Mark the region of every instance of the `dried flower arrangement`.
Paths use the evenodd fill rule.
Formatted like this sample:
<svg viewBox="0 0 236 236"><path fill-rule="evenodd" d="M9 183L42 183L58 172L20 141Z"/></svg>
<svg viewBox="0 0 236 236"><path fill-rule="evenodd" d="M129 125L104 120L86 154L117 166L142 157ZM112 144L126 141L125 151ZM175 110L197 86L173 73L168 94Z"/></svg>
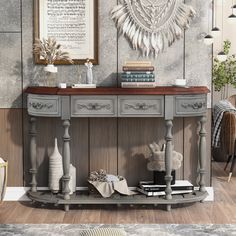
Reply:
<svg viewBox="0 0 236 236"><path fill-rule="evenodd" d="M53 65L55 61L60 60L66 61L72 64L73 64L73 60L70 57L68 52L63 52L61 49L61 45L57 43L56 39L49 37L48 39L44 39L40 40L41 39L35 39L35 41L33 49L33 53L41 56L45 60L48 65Z"/></svg>
<svg viewBox="0 0 236 236"><path fill-rule="evenodd" d="M154 142L151 144L149 144L149 149L150 147L151 154L149 158L149 161L147 165L147 169L150 171L165 171L165 145L161 150L161 147L157 144ZM172 151L172 170L176 170L180 168L183 160L183 157L181 153L174 151Z"/></svg>

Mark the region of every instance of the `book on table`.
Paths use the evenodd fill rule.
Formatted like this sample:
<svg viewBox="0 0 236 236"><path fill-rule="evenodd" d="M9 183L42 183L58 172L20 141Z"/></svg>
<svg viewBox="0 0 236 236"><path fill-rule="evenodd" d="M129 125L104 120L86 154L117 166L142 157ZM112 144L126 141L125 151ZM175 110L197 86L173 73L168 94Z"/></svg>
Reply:
<svg viewBox="0 0 236 236"><path fill-rule="evenodd" d="M123 78L122 77L121 82L155 82L155 78Z"/></svg>
<svg viewBox="0 0 236 236"><path fill-rule="evenodd" d="M127 66L143 66L141 67L146 66L152 66L152 62L150 61L125 61L124 65Z"/></svg>
<svg viewBox="0 0 236 236"><path fill-rule="evenodd" d="M156 87L156 82L122 82L121 85L122 88L152 88Z"/></svg>
<svg viewBox="0 0 236 236"><path fill-rule="evenodd" d="M165 191L166 185L158 185L153 183L153 181L140 181L139 186L141 189L148 192L149 190L150 192L157 191ZM172 190L175 191L184 191L189 190L193 191L194 190L194 186L187 180L176 180L175 184L173 185L171 185Z"/></svg>
<svg viewBox="0 0 236 236"><path fill-rule="evenodd" d="M148 73L142 72L144 73L122 73L121 76L122 80L124 78L135 78L139 79L140 77L140 79L147 78L155 78L155 75L152 73Z"/></svg>
<svg viewBox="0 0 236 236"><path fill-rule="evenodd" d="M121 74L130 75L137 74L135 75L144 74L153 74L154 76L154 72L152 71L125 71Z"/></svg>
<svg viewBox="0 0 236 236"><path fill-rule="evenodd" d="M146 71L144 72L149 71L154 71L154 67L152 66L146 66L148 67L144 66L123 66L123 68L122 68L124 72L129 71Z"/></svg>
<svg viewBox="0 0 236 236"><path fill-rule="evenodd" d="M162 196L166 195L165 191L146 191L140 188L137 188L137 192L138 191L143 194L147 196ZM172 190L171 194L173 195L182 194L191 193L194 191L192 190Z"/></svg>
<svg viewBox="0 0 236 236"><path fill-rule="evenodd" d="M151 61L126 61L123 67L123 73L121 73L121 87L124 88L152 88L156 87L156 81L154 72L154 68L152 65Z"/></svg>
<svg viewBox="0 0 236 236"><path fill-rule="evenodd" d="M72 88L96 88L96 84L74 84L73 83Z"/></svg>

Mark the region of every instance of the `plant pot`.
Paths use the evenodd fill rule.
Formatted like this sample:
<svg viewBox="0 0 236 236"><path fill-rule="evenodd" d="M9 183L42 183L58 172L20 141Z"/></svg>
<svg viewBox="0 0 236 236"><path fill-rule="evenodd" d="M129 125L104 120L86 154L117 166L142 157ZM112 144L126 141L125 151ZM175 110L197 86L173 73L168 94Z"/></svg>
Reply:
<svg viewBox="0 0 236 236"><path fill-rule="evenodd" d="M53 66L55 65L50 64L44 67L45 74L44 77L44 86L51 87L57 87L57 67Z"/></svg>
<svg viewBox="0 0 236 236"><path fill-rule="evenodd" d="M48 64L48 65L44 67L44 71L52 73L57 73L58 71L57 67L52 64Z"/></svg>
<svg viewBox="0 0 236 236"><path fill-rule="evenodd" d="M153 171L153 180L154 184L159 185L166 185L165 176L166 176L166 172L164 171ZM175 184L175 170L171 170L173 171L171 173L172 177L171 185Z"/></svg>

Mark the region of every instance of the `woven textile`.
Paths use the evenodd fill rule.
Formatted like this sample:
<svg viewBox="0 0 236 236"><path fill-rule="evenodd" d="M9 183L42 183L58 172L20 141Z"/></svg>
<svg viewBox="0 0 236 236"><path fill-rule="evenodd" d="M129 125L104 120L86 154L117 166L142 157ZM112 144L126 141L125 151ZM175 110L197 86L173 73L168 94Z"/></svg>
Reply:
<svg viewBox="0 0 236 236"><path fill-rule="evenodd" d="M86 230L80 233L80 236L123 236L127 235L124 231L120 229L108 228L101 228L97 229L94 229Z"/></svg>
<svg viewBox="0 0 236 236"><path fill-rule="evenodd" d="M232 112L236 114L236 108L227 100L221 100L214 106L213 111L213 130L212 143L213 147L218 147L220 144L220 136L222 123L222 119L225 112Z"/></svg>

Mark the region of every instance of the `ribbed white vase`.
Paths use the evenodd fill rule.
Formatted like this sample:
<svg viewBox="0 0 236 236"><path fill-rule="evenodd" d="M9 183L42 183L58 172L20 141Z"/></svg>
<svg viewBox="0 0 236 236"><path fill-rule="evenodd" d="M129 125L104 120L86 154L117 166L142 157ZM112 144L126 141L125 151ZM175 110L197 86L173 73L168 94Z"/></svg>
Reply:
<svg viewBox="0 0 236 236"><path fill-rule="evenodd" d="M58 193L60 189L60 181L63 175L63 168L62 157L58 149L57 140L55 137L55 145L54 150L53 152L49 158L49 189L54 193Z"/></svg>

